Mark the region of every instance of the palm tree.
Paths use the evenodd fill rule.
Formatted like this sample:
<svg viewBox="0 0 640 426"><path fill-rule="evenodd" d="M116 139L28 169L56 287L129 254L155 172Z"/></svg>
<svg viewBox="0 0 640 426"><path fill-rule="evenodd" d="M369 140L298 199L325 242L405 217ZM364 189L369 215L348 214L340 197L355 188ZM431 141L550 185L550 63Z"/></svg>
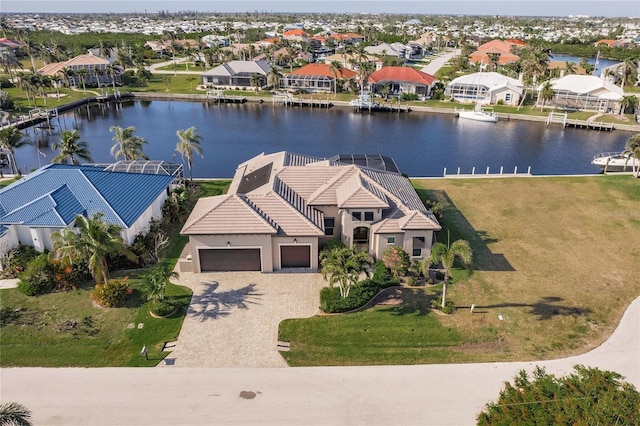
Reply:
<svg viewBox="0 0 640 426"><path fill-rule="evenodd" d="M113 87L114 93L116 88L116 86L115 88L116 80L116 76L118 72L118 67L113 64L110 64L106 66L106 74L110 76Z"/></svg>
<svg viewBox="0 0 640 426"><path fill-rule="evenodd" d="M175 151L181 155L183 160L186 158L188 163L190 178L191 182L193 180L192 175L192 170L193 156L194 152L198 154L203 158L204 158L200 144L203 140L202 136L197 133L197 129L193 126L184 130L178 130L176 133L179 140L176 146L176 150Z"/></svg>
<svg viewBox="0 0 640 426"><path fill-rule="evenodd" d="M539 100L541 100L542 101L540 106L541 110L542 111L545 105L546 101L552 100L554 97L555 93L553 89L553 87L550 81L546 81L543 85L540 91L539 96Z"/></svg>
<svg viewBox="0 0 640 426"><path fill-rule="evenodd" d="M637 66L632 58L626 58L617 70L621 73L621 88L624 89L625 83L629 82L633 84L636 82L638 77Z"/></svg>
<svg viewBox="0 0 640 426"><path fill-rule="evenodd" d="M320 255L320 262L322 269L322 274L324 279L329 281L330 288L337 284L342 298L348 297L351 287L356 284L363 273L368 277L371 264L368 253L364 250L359 250L354 247L335 247L329 250L323 250Z"/></svg>
<svg viewBox="0 0 640 426"><path fill-rule="evenodd" d="M83 88L83 91L86 91L86 77L88 76L88 72L87 69L83 68L79 68L75 73L79 78Z"/></svg>
<svg viewBox="0 0 640 426"><path fill-rule="evenodd" d="M15 127L6 127L0 131L0 149L4 150L8 153L11 170L13 174L17 174L18 170L15 161L15 149L17 149L32 144L32 142L21 133L20 130Z"/></svg>
<svg viewBox="0 0 640 426"><path fill-rule="evenodd" d="M5 426L33 426L30 420L31 416L31 412L21 404L14 402L10 402L0 405L0 425Z"/></svg>
<svg viewBox="0 0 640 426"><path fill-rule="evenodd" d="M131 250L127 248L120 234L121 228L116 225L107 223L103 220L104 212L97 212L89 218L78 214L75 219L75 225L78 229L78 233L69 232L51 237L57 244L53 247L57 256L72 255L76 258L86 259L89 270L98 284L107 283L109 279L109 273L107 261L108 257L114 255L123 255L134 262L138 259Z"/></svg>
<svg viewBox="0 0 640 426"><path fill-rule="evenodd" d="M259 74L253 74L251 77L251 81L253 86L255 86L255 91L257 92L262 82L262 76Z"/></svg>
<svg viewBox="0 0 640 426"><path fill-rule="evenodd" d="M467 240L456 240L453 244L435 243L431 250L431 256L421 263L421 268L425 273L431 265L442 264L444 271L443 289L441 307L445 309L447 286L454 261L457 258L466 266L470 265L472 260L472 251Z"/></svg>
<svg viewBox="0 0 640 426"><path fill-rule="evenodd" d="M105 74L104 70L98 65L95 65L93 68L93 74L96 80L98 90L99 89L101 88L100 77Z"/></svg>
<svg viewBox="0 0 640 426"><path fill-rule="evenodd" d="M626 95L622 97L620 104L620 109L621 107L620 113L621 115L625 113L627 110L631 110L632 114L636 109L637 107L639 102L638 98L634 95Z"/></svg>
<svg viewBox="0 0 640 426"><path fill-rule="evenodd" d="M52 149L59 150L59 154L52 159L52 163L66 163L71 162L71 164L79 164L78 158L89 162L93 162L89 151L87 142L79 140L80 136L77 130L73 130L67 130L62 132L60 142L52 144Z"/></svg>
<svg viewBox="0 0 640 426"><path fill-rule="evenodd" d="M279 68L276 64L272 62L270 65L270 69L268 75L267 73L268 85L274 87L272 88L277 90L280 86L280 82L282 77L282 73L281 73Z"/></svg>
<svg viewBox="0 0 640 426"><path fill-rule="evenodd" d="M179 279L179 273L170 269L169 263L162 263L145 275L143 285L142 293L149 302L160 302L164 301L166 287L171 278Z"/></svg>
<svg viewBox="0 0 640 426"><path fill-rule="evenodd" d="M342 70L343 68L342 64L338 61L333 60L335 61L331 61L329 69L333 74L334 76L334 95L337 94L338 78L338 73L342 74Z"/></svg>
<svg viewBox="0 0 640 426"><path fill-rule="evenodd" d="M111 147L110 154L117 160L121 155L126 161L141 159L148 159L148 157L143 153L142 148L143 145L148 143L145 139L135 135L136 129L133 125L126 128L124 128L117 126L111 126L109 130L114 133L114 137L111 139L116 143Z"/></svg>
<svg viewBox="0 0 640 426"><path fill-rule="evenodd" d="M626 143L625 148L622 155L628 155L625 164L625 169L628 162L634 159L637 161L632 161L632 172L636 178L640 178L640 163L636 168L636 164L640 162L640 133L630 137Z"/></svg>
<svg viewBox="0 0 640 426"><path fill-rule="evenodd" d="M357 73L360 79L361 85L361 92L365 92L365 86L367 83L369 77L374 71L374 66L368 62L364 62L359 64Z"/></svg>

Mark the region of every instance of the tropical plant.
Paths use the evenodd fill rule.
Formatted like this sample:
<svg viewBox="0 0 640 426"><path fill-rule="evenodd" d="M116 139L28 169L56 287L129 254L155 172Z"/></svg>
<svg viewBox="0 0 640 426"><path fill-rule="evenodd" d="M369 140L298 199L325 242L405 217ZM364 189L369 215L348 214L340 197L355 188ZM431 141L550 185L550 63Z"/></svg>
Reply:
<svg viewBox="0 0 640 426"><path fill-rule="evenodd" d="M192 172L192 168L194 153L199 154L203 159L204 157L200 143L203 141L202 136L198 133L196 128L192 126L189 129L179 130L176 133L179 139L177 143L175 152L180 154L183 160L186 158L189 169L190 181L193 181Z"/></svg>
<svg viewBox="0 0 640 426"><path fill-rule="evenodd" d="M547 101L552 100L555 94L553 87L550 81L546 81L542 86L540 91L539 94L539 101L541 101L540 105L541 111L542 111Z"/></svg>
<svg viewBox="0 0 640 426"><path fill-rule="evenodd" d="M470 266L472 259L472 250L467 240L456 240L451 244L435 243L431 249L431 253L430 257L424 260L420 266L425 276L428 276L428 270L431 266L441 264L444 271L443 290L442 294L441 307L445 309L446 301L447 286L455 259L459 259L465 266Z"/></svg>
<svg viewBox="0 0 640 426"><path fill-rule="evenodd" d="M640 178L640 133L638 133L628 139L625 145L625 148L622 155L624 156L627 155L624 168L626 168L629 161L632 161L632 170L633 174L636 178ZM635 161L632 160L635 159Z"/></svg>
<svg viewBox="0 0 640 426"><path fill-rule="evenodd" d="M122 306L128 297L132 292L128 284L128 277L123 277L125 278L109 280L96 285L92 297L100 306L112 308Z"/></svg>
<svg viewBox="0 0 640 426"><path fill-rule="evenodd" d="M390 270L393 276L397 278L406 274L410 266L410 259L408 254L401 247L397 246L392 246L387 249L383 254L383 262L386 267Z"/></svg>
<svg viewBox="0 0 640 426"><path fill-rule="evenodd" d="M334 76L334 94L337 94L338 80L338 74L342 74L342 70L343 68L342 64L338 61L333 60L330 64L329 69L333 74Z"/></svg>
<svg viewBox="0 0 640 426"><path fill-rule="evenodd" d="M143 283L142 293L147 301L159 303L165 300L166 287L172 278L179 279L179 272L173 271L168 263L163 263L153 268L145 275Z"/></svg>
<svg viewBox="0 0 640 426"><path fill-rule="evenodd" d="M10 402L0 405L0 426L32 426L31 417L31 412L24 405L14 402Z"/></svg>
<svg viewBox="0 0 640 426"><path fill-rule="evenodd" d="M73 129L74 130L66 130L62 132L60 142L52 144L52 148L60 152L52 159L52 163L64 163L79 164L78 158L89 162L93 161L89 151L87 142L79 140L80 136L77 130Z"/></svg>
<svg viewBox="0 0 640 426"><path fill-rule="evenodd" d="M620 110L621 115L630 110L631 113L634 113L637 109L639 101L638 99L639 98L634 95L626 95L622 97L620 104L621 112Z"/></svg>
<svg viewBox="0 0 640 426"><path fill-rule="evenodd" d="M368 253L363 250L359 250L354 247L335 247L329 250L323 250L320 255L320 262L322 269L323 278L329 282L330 287L338 285L341 297L345 298L348 297L351 287L358 283L361 274L365 274L368 278L371 264Z"/></svg>
<svg viewBox="0 0 640 426"><path fill-rule="evenodd" d="M0 130L0 149L5 150L9 158L9 165L13 174L17 174L18 170L15 161L15 150L22 147L33 144L30 140L23 135L17 127L7 127Z"/></svg>
<svg viewBox="0 0 640 426"><path fill-rule="evenodd" d="M75 73L78 77L79 78L83 88L83 91L86 91L86 79L89 74L86 68L81 68L77 70L76 69Z"/></svg>
<svg viewBox="0 0 640 426"><path fill-rule="evenodd" d="M640 394L633 385L623 381L623 377L618 373L577 365L569 376L557 377L548 373L541 367L537 366L530 377L525 370L521 370L514 379L514 383L505 382L504 387L501 391L497 402L489 403L477 417L477 424L481 426L521 424L552 425L586 424L619 425L640 425Z"/></svg>
<svg viewBox="0 0 640 426"><path fill-rule="evenodd" d="M110 151L110 153L117 161L119 157L122 157L128 161L140 159L149 159L142 151L142 146L149 143L145 139L134 134L136 130L135 126L131 126L124 128L117 126L110 126L109 131L115 134L112 139L115 142Z"/></svg>
<svg viewBox="0 0 640 426"><path fill-rule="evenodd" d="M105 283L109 281L109 272L107 260L111 255L123 255L134 263L137 259L136 255L126 246L120 234L121 229L116 225L104 222L104 212L99 212L89 217L77 215L75 219L75 225L78 229L78 233L69 232L61 233L52 237L54 244L53 250L56 257L61 258L68 257L86 260L91 274L98 284Z"/></svg>

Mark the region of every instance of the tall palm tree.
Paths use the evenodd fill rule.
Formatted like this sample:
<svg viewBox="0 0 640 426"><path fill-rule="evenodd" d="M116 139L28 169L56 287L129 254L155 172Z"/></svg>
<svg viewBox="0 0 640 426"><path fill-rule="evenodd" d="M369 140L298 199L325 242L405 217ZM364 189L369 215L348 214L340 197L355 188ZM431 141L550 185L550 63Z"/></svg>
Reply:
<svg viewBox="0 0 640 426"><path fill-rule="evenodd" d="M105 72L99 65L95 65L92 70L95 78L96 80L98 90L99 89L101 88L100 77L105 74Z"/></svg>
<svg viewBox="0 0 640 426"><path fill-rule="evenodd" d="M342 64L338 61L333 60L335 61L331 61L329 69L333 74L334 76L334 94L337 94L338 78L338 74L342 74L342 70L343 68Z"/></svg>
<svg viewBox="0 0 640 426"><path fill-rule="evenodd" d="M32 422L30 421L31 413L28 409L21 404L14 402L11 402L0 405L0 425L5 426L32 426Z"/></svg>
<svg viewBox="0 0 640 426"><path fill-rule="evenodd" d="M52 163L66 163L71 162L71 164L79 164L78 158L89 162L93 162L89 151L87 142L79 140L80 136L77 130L73 129L74 130L66 130L62 132L60 142L52 144L52 148L59 151L59 154L52 159Z"/></svg>
<svg viewBox="0 0 640 426"><path fill-rule="evenodd" d="M256 73L251 76L251 80L252 84L255 88L256 93L259 89L262 83L262 77L261 75Z"/></svg>
<svg viewBox="0 0 640 426"><path fill-rule="evenodd" d="M367 252L353 247L335 247L329 250L323 250L320 255L320 262L322 269L323 278L329 282L330 288L337 284L342 298L348 297L351 287L356 284L363 273L368 276L371 263Z"/></svg>
<svg viewBox="0 0 640 426"><path fill-rule="evenodd" d="M88 75L88 73L87 69L83 68L79 68L75 73L78 77L79 78L83 88L83 91L86 91L86 79Z"/></svg>
<svg viewBox="0 0 640 426"><path fill-rule="evenodd" d="M188 163L190 178L191 182L193 180L192 175L192 166L194 153L199 154L203 159L204 157L200 144L203 140L202 136L198 134L197 129L193 126L184 130L178 130L176 133L179 140L176 146L176 150L175 151L181 155L183 160L186 158Z"/></svg>
<svg viewBox="0 0 640 426"><path fill-rule="evenodd" d="M272 86L275 90L279 89L280 85L280 82L282 78L282 74L278 66L273 62L270 65L270 69L268 75L267 73L267 77L268 85Z"/></svg>
<svg viewBox="0 0 640 426"><path fill-rule="evenodd" d="M640 179L640 164L636 167L635 163L640 163L640 132L628 139L625 145L625 148L622 155L628 155L627 159L625 163L625 169L630 159L632 162L632 171L635 177ZM637 161L633 161L634 158Z"/></svg>
<svg viewBox="0 0 640 426"><path fill-rule="evenodd" d="M472 259L472 250L467 240L457 240L451 244L438 243L434 244L431 250L431 256L421 263L421 268L425 273L431 265L442 264L444 271L443 289L441 307L445 308L447 287L454 261L458 259L466 266L470 266Z"/></svg>
<svg viewBox="0 0 640 426"><path fill-rule="evenodd" d="M369 77L374 71L374 67L371 63L367 62L363 62L358 65L358 69L357 74L360 79L361 87L361 92L365 92L365 85L367 84Z"/></svg>
<svg viewBox="0 0 640 426"><path fill-rule="evenodd" d="M623 62L618 69L621 74L621 87L623 90L625 85L628 81L634 85L638 78L637 66L635 62L632 58L626 58Z"/></svg>
<svg viewBox="0 0 640 426"><path fill-rule="evenodd" d="M133 125L126 128L124 128L117 126L111 126L109 130L114 133L113 141L115 142L110 151L110 153L116 160L122 156L126 161L141 159L149 159L142 151L142 146L149 143L145 139L135 135L136 129Z"/></svg>
<svg viewBox="0 0 640 426"><path fill-rule="evenodd" d="M555 94L552 85L550 81L546 81L542 86L542 87L539 94L539 101L541 101L540 107L542 112L546 102L553 99Z"/></svg>
<svg viewBox="0 0 640 426"><path fill-rule="evenodd" d="M0 148L6 151L8 156L11 169L13 174L17 174L18 170L15 161L15 149L17 149L32 144L32 142L21 133L20 130L15 127L6 127L0 131Z"/></svg>
<svg viewBox="0 0 640 426"><path fill-rule="evenodd" d="M116 76L118 73L118 68L115 64L110 64L106 66L106 74L110 76L114 92L115 92L116 86Z"/></svg>
<svg viewBox="0 0 640 426"><path fill-rule="evenodd" d="M133 252L127 248L120 234L121 228L116 225L105 222L103 218L104 212L98 212L89 217L77 215L75 219L75 225L78 229L78 234L72 233L59 234L52 238L57 243L54 249L57 255L63 255L58 251L65 247L70 247L63 254L72 253L74 257L87 260L88 267L97 284L106 283L109 279L109 273L107 260L110 255L123 255L134 262L138 259Z"/></svg>

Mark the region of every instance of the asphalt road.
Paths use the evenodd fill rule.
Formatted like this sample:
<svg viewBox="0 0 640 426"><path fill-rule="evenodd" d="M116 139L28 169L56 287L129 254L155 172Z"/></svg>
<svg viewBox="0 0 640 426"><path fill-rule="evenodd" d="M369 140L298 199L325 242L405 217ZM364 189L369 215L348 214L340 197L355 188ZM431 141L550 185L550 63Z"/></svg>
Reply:
<svg viewBox="0 0 640 426"><path fill-rule="evenodd" d="M277 425L474 425L476 415L486 403L496 399L504 381L510 381L520 369L533 370L535 365L544 366L548 372L560 375L570 372L574 365L581 364L615 371L626 377L627 381L640 388L640 297L629 306L616 332L603 345L584 355L558 360L533 363L498 363L408 366L298 368L156 368L52 369L46 368L0 369L1 402L17 401L33 411L34 425L155 425Z"/></svg>

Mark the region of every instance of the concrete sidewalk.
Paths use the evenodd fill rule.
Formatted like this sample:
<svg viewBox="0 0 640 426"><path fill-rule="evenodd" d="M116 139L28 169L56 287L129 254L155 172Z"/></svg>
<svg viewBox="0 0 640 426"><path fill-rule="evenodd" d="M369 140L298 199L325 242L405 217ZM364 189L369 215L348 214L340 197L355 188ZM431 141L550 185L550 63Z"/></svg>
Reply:
<svg viewBox="0 0 640 426"><path fill-rule="evenodd" d="M388 425L392 424L451 425L475 425L475 416L487 402L496 400L504 381L511 381L520 369L533 370L536 365L544 366L548 372L560 375L570 372L575 364L581 364L619 372L630 383L640 389L640 297L626 311L618 328L603 345L584 355L552 361L534 362L364 367L282 368L153 368L55 369L47 368L1 369L1 390L2 402L17 401L32 410L35 425L198 425L221 424L303 425Z"/></svg>

